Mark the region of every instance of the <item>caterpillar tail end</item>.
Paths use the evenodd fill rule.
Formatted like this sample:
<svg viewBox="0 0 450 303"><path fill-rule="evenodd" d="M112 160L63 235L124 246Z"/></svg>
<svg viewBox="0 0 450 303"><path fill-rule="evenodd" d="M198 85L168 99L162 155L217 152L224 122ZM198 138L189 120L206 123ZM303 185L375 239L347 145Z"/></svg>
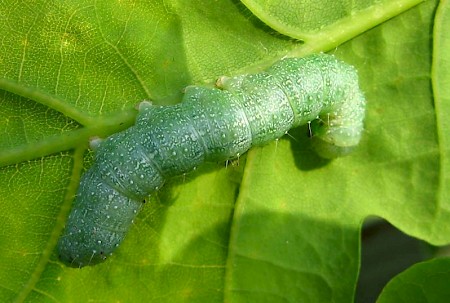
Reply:
<svg viewBox="0 0 450 303"><path fill-rule="evenodd" d="M353 84L347 93L342 103L333 108L327 113L322 114L319 118L311 122L312 142L313 147L319 156L329 159L345 156L353 152L360 142L364 129L365 107L365 99L363 93L359 90L358 83L355 78L351 83Z"/></svg>
<svg viewBox="0 0 450 303"><path fill-rule="evenodd" d="M92 266L104 262L117 249L124 238L135 217L139 211L142 205L141 201L136 201L123 195L111 187L107 184L103 182L96 169L91 169L83 175L73 207L68 219L65 229L58 242L57 249L60 261L69 267L80 268L87 266ZM115 217L125 217L125 219L119 220Z"/></svg>
<svg viewBox="0 0 450 303"><path fill-rule="evenodd" d="M89 255L74 254L74 251L70 249L67 249L70 244L62 238L58 244L58 252L59 260L67 266L75 268L81 268L87 266L92 266L103 262L106 260L106 256L101 251L97 252L94 251ZM73 249L77 249L74 244Z"/></svg>
<svg viewBox="0 0 450 303"><path fill-rule="evenodd" d="M323 158L330 159L345 156L353 152L360 142L363 130L362 119L351 125L341 125L333 128L327 127L323 127L320 122L316 122L320 125L313 123L312 128L313 129L312 146L316 153Z"/></svg>
<svg viewBox="0 0 450 303"><path fill-rule="evenodd" d="M357 146L358 145L346 146L339 146L334 144L330 142L328 142L318 137L314 137L312 140L312 146L316 153L321 157L325 159L332 159L349 155L350 154L354 151Z"/></svg>

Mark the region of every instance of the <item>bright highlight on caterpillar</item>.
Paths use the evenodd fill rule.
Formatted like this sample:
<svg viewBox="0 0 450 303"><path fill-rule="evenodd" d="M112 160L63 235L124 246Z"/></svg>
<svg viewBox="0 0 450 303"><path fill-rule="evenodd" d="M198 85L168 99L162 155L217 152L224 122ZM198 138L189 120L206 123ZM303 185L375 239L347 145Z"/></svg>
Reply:
<svg viewBox="0 0 450 303"><path fill-rule="evenodd" d="M322 157L331 158L345 155L359 143L363 129L363 122L365 114L365 98L359 87L357 73L354 68L330 55L320 54L301 58L287 58L282 60L260 73L243 75L230 78L220 78L217 88L194 86L188 87L181 103L173 106L155 106L148 103L141 103L136 124L125 131L113 135L102 141L96 149L95 163L82 177L75 201L64 232L59 241L58 246L60 260L72 268L101 263L116 250L126 235L134 219L142 207L144 199L162 187L166 179L191 171L206 161L224 161L237 158L253 146L263 145L281 137L292 128L309 123L311 128L314 148Z"/></svg>

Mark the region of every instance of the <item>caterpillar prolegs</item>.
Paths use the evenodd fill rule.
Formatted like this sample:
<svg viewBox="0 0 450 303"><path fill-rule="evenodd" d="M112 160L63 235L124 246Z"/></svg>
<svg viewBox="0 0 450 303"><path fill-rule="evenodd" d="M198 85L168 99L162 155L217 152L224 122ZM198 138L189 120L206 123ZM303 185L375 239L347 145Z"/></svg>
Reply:
<svg viewBox="0 0 450 303"><path fill-rule="evenodd" d="M166 179L191 171L205 161L222 161L237 158L253 146L265 144L284 135L290 129L310 122L316 149L323 157L340 156L359 143L362 131L365 112L365 99L359 87L357 73L353 67L329 55L320 54L301 58L287 58L282 60L260 73L220 79L217 88L194 86L188 87L181 103L173 106L155 106L145 102L141 104L135 125L124 131L113 135L100 143L96 151L95 163L82 177L75 201L64 232L59 241L58 246L60 259L69 266L78 267L96 264L105 260L120 245L135 217L143 205L142 201L161 187Z"/></svg>

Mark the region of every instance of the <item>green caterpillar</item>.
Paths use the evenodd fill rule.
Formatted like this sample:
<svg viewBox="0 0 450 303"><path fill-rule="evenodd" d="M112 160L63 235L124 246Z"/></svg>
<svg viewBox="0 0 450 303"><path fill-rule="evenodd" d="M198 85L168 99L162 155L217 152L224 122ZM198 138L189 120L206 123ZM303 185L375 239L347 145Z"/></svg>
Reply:
<svg viewBox="0 0 450 303"><path fill-rule="evenodd" d="M95 163L82 177L75 202L64 233L58 242L59 257L68 266L79 267L96 264L105 260L120 245L133 221L143 204L144 199L162 187L166 179L191 171L205 161L224 161L238 157L254 146L265 144L282 136L291 129L300 125L310 123L316 150L324 157L333 157L345 154L360 142L365 112L365 99L359 87L357 72L353 67L325 53L301 58L286 58L260 73L243 75L219 80L218 88L191 86L187 88L182 102L173 106L155 106L148 103L141 103L136 123L133 127L109 137L100 143L96 151Z"/></svg>

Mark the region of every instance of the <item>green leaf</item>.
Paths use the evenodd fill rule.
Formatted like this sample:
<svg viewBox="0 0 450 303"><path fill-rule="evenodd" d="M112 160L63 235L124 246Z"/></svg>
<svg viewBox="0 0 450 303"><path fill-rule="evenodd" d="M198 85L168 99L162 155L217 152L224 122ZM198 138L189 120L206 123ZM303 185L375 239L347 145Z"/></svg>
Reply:
<svg viewBox="0 0 450 303"><path fill-rule="evenodd" d="M388 17L393 17L402 12L424 1L419 0L413 1L392 1L388 0L374 1L367 1L363 0L355 1L348 0L324 1L266 0L243 0L242 2L257 16L267 24L281 33L307 42L311 44L315 42L321 43L320 39L334 41L341 35L349 35L366 27L369 29L373 26L374 22L384 21Z"/></svg>
<svg viewBox="0 0 450 303"><path fill-rule="evenodd" d="M0 302L60 302L111 301L138 302L348 302L352 300L359 267L360 231L363 220L372 215L383 217L406 233L436 245L450 243L448 175L448 82L448 1L358 1L353 8L344 1L302 1L304 8L295 7L297 2L283 5L258 5L254 2L220 1L36 1L18 4L10 0L0 3L0 90L0 211L3 223L0 235ZM134 122L134 105L145 98L164 106L179 102L185 85L211 83L219 76L258 70L285 56L300 56L319 51L329 51L358 69L368 103L366 132L358 149L348 157L326 162L311 151L307 127L297 129L273 144L252 150L237 162L207 164L195 172L171 181L146 204L118 252L102 265L80 269L67 268L58 261L55 247L69 212L81 173L93 161L87 145L89 137L105 136L126 128ZM289 17L299 11L311 12L307 20Z"/></svg>
<svg viewBox="0 0 450 303"><path fill-rule="evenodd" d="M447 302L450 295L450 290L448 287L448 283L450 276L450 259L444 258L442 259L435 259L417 264L392 279L384 289L377 302L382 303L388 303L392 302L399 303L406 302L410 303L419 302L431 302L435 303L442 302Z"/></svg>

